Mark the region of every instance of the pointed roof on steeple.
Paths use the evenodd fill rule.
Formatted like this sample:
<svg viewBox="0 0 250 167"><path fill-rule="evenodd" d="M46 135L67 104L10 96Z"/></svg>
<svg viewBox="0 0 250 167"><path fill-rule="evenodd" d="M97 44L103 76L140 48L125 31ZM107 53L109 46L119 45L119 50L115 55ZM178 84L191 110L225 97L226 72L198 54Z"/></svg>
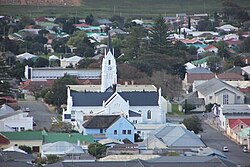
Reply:
<svg viewBox="0 0 250 167"><path fill-rule="evenodd" d="M112 43L112 39L110 33L110 31L108 31L108 38L107 49L107 53L109 51L113 54L114 54L113 51Z"/></svg>

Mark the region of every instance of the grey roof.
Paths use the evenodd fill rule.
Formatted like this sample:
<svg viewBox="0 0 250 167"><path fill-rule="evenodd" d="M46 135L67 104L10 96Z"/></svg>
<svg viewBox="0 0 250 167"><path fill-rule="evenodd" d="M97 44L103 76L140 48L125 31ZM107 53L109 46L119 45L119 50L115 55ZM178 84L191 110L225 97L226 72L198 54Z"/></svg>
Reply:
<svg viewBox="0 0 250 167"><path fill-rule="evenodd" d="M3 157L4 161L11 161L15 160L13 161L24 162L30 162L34 160L35 159L34 156L33 158L31 154L27 154L14 151L6 151L4 152L0 152L0 157Z"/></svg>
<svg viewBox="0 0 250 167"><path fill-rule="evenodd" d="M235 66L225 71L224 73L236 73L241 75L242 73L242 69L241 68L243 67L239 66Z"/></svg>
<svg viewBox="0 0 250 167"><path fill-rule="evenodd" d="M0 109L0 116L10 113L15 112L15 110L7 105L5 104L3 104Z"/></svg>
<svg viewBox="0 0 250 167"><path fill-rule="evenodd" d="M223 90L221 89L228 87L226 88L230 88L239 93L244 94L236 88L217 78L214 78L204 83L197 86L196 89L199 92L205 96L210 95L208 94L215 93L216 91Z"/></svg>
<svg viewBox="0 0 250 167"><path fill-rule="evenodd" d="M188 130L182 126L169 126L167 125L163 127L152 132L151 133L150 138L149 138L145 140L152 140L152 138L156 138L162 142L166 144L167 147L204 147L205 145L196 134ZM152 135L153 133L153 137Z"/></svg>
<svg viewBox="0 0 250 167"><path fill-rule="evenodd" d="M97 115L95 116L94 116L88 120L88 121L83 124L84 129L85 128L96 129L104 129L109 127L114 123L120 118L122 117L119 115Z"/></svg>
<svg viewBox="0 0 250 167"><path fill-rule="evenodd" d="M196 68L189 69L188 68L187 73L199 73L197 74L204 73L209 73L207 74L212 73L211 71L205 68L200 67L196 67Z"/></svg>
<svg viewBox="0 0 250 167"><path fill-rule="evenodd" d="M114 93L110 92L79 92L71 91L71 95L73 100L73 106L102 106L103 102L103 101L107 101L112 95ZM120 92L118 93L125 101L129 101L130 106L158 106L158 92Z"/></svg>
<svg viewBox="0 0 250 167"><path fill-rule="evenodd" d="M131 110L129 110L129 117L141 117L141 114L135 112Z"/></svg>
<svg viewBox="0 0 250 167"><path fill-rule="evenodd" d="M198 98L198 92L196 91L194 92L192 92L186 95L183 100L182 100L177 103L181 104L185 104L185 101L186 99L188 104L197 105L205 105L205 100L202 98Z"/></svg>
<svg viewBox="0 0 250 167"><path fill-rule="evenodd" d="M3 119L10 117L14 115L17 115L24 112L20 110L19 111L11 112L4 115L2 115L0 116L0 120Z"/></svg>
<svg viewBox="0 0 250 167"><path fill-rule="evenodd" d="M246 113L250 114L250 108L248 104L227 104L229 105L224 105L222 106L222 110L223 114L238 114L236 113L241 114Z"/></svg>
<svg viewBox="0 0 250 167"><path fill-rule="evenodd" d="M34 167L34 165L30 163L23 162L11 161L4 161L6 162L1 162L0 165L2 167Z"/></svg>
<svg viewBox="0 0 250 167"><path fill-rule="evenodd" d="M154 166L161 167L178 167L182 166L189 167L219 167L236 167L236 165L232 162L226 159L222 159L216 156L207 156L209 157L203 156L163 156L161 157L152 159L147 161L138 159L137 160L127 161L107 161L87 162L77 162L73 163L69 162L63 162L55 164L50 164L45 166L48 167L71 167L75 166L80 167L111 167L109 166L116 167L150 167Z"/></svg>

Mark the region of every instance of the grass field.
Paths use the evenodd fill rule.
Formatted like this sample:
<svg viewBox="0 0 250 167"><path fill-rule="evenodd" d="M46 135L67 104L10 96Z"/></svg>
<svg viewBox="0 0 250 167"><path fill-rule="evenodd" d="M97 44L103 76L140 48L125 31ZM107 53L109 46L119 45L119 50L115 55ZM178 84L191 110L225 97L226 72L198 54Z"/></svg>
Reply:
<svg viewBox="0 0 250 167"><path fill-rule="evenodd" d="M97 17L108 17L114 15L114 14L119 15L126 17L137 17L150 18L159 15L165 15L172 16L178 13L186 13L190 14L197 13L207 13L211 14L215 11L221 11L222 7L222 3L221 0L82 0L82 4L80 7L60 6L31 6L9 5L0 5L0 15L8 15L17 16L28 15L32 17L43 16L55 16L64 15L85 17L91 13ZM250 11L250 0L234 0L238 4L243 7Z"/></svg>

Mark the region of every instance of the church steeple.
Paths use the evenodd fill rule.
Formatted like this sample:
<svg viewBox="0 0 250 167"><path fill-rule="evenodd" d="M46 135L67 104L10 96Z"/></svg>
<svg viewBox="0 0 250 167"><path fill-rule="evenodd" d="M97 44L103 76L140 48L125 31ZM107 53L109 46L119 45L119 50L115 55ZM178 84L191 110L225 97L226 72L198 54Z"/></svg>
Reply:
<svg viewBox="0 0 250 167"><path fill-rule="evenodd" d="M115 84L117 84L117 76L116 61L114 57L114 49L112 47L112 43L110 33L108 33L108 38L107 53L104 57L102 63L102 68L101 85L101 91L104 92L108 89L107 88L111 87Z"/></svg>

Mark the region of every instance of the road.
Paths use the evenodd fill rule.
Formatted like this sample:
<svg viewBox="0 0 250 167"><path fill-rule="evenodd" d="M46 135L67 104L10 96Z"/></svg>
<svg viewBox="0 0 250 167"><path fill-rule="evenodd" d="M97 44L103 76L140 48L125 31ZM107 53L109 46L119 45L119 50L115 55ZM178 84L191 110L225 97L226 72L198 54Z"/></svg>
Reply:
<svg viewBox="0 0 250 167"><path fill-rule="evenodd" d="M234 162L239 165L244 166L250 166L250 153L243 153L242 150L243 146L238 145L232 141L224 135L223 136L223 132L217 130L211 127L211 126L204 122L205 117L202 117L202 114L196 114L202 121L203 132L201 134L200 132L203 141L207 146L218 150L221 151L222 151L223 146L227 146L229 150L229 152L223 152L228 158L230 160ZM168 117L168 119L170 122L177 123L182 122L183 119L192 115L184 115L182 116L172 116Z"/></svg>
<svg viewBox="0 0 250 167"><path fill-rule="evenodd" d="M39 101L18 101L19 104L23 109L28 108L30 109L29 115L33 116L35 122L38 125L34 126L34 130L40 130L44 128L44 127L49 130L51 126L51 117L55 117L55 114L51 113L48 108L43 102Z"/></svg>
<svg viewBox="0 0 250 167"><path fill-rule="evenodd" d="M221 132L213 128L209 125L202 121L203 122L202 127L203 125L203 132L201 133L202 139L206 145L217 150L222 151L223 146L227 146L229 150L229 152L223 152L228 158L228 159L233 161L238 165L245 166L250 165L250 153L243 153L242 150L243 147L239 145L238 145L232 141L224 135L223 136L223 132Z"/></svg>

